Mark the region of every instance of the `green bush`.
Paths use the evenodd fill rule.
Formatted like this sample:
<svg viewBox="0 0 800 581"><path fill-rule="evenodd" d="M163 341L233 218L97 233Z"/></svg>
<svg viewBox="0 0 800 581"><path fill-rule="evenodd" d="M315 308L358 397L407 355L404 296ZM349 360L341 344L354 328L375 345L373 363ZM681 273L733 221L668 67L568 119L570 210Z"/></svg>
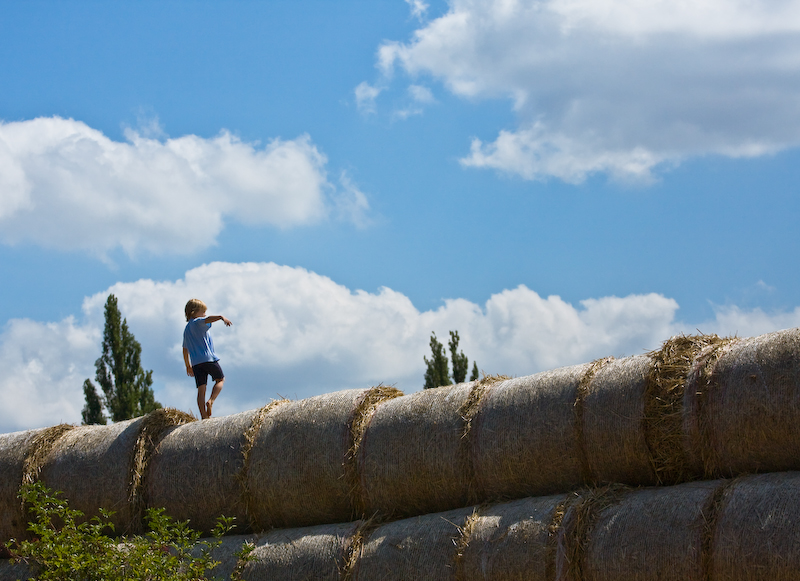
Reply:
<svg viewBox="0 0 800 581"><path fill-rule="evenodd" d="M109 518L112 513L101 509L100 515L85 522L82 511L71 509L66 501L40 483L23 486L19 494L34 518L29 527L35 540L9 544L17 560L28 564L38 580L111 581L192 581L213 578L207 576L219 563L212 558L211 550L219 546L221 537L233 529L233 518L220 517L215 528L213 541L200 540L200 533L190 528L187 521L177 522L165 515L163 509L148 509L146 517L149 533L120 539L113 538L114 527ZM246 561L254 546L246 543L236 556Z"/></svg>

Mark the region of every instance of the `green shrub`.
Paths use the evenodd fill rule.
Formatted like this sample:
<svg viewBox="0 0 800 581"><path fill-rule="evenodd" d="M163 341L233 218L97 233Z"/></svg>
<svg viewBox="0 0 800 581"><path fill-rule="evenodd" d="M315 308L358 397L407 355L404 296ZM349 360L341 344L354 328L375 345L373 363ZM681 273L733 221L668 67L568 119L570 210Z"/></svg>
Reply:
<svg viewBox="0 0 800 581"><path fill-rule="evenodd" d="M29 527L35 540L10 544L17 560L27 563L38 580L111 581L191 581L212 578L207 576L219 563L212 558L211 550L219 546L221 537L233 529L233 518L220 517L215 528L213 541L200 540L200 533L190 528L187 521L177 522L165 515L163 509L148 509L146 517L149 533L120 539L112 538L114 528L109 518L112 513L101 509L100 515L85 522L82 511L71 509L66 501L40 483L23 486L19 494L34 518ZM246 544L237 554L242 560L248 558L253 546Z"/></svg>

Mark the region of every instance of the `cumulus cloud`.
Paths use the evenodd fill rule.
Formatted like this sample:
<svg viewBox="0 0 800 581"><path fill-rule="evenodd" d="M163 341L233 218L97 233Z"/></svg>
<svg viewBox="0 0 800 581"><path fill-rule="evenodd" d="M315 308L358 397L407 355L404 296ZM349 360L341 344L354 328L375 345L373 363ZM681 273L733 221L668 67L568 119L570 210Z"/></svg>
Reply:
<svg viewBox="0 0 800 581"><path fill-rule="evenodd" d="M190 135L161 141L128 129L125 142L117 142L79 121L55 117L0 124L0 240L6 243L31 242L48 247L91 251L102 255L118 247L130 255L143 251L157 253L190 252L212 245L227 219L246 224L285 228L314 223L326 217L340 194L352 197L350 192L339 193L328 181L325 169L327 160L306 134L292 140L275 139L264 146L244 142L225 130L212 139Z"/></svg>
<svg viewBox="0 0 800 581"><path fill-rule="evenodd" d="M719 308L715 320L690 325L676 320L677 301L656 293L586 299L575 305L555 296L543 297L523 285L496 293L483 306L464 299L447 300L437 310L419 311L406 296L386 287L373 292L352 290L312 271L269 263L213 263L190 270L181 280L156 282L151 280L120 283L85 299L80 320L71 317L55 324L13 319L0 334L0 396L6 404L0 410L0 432L80 420L83 379L94 376L93 362L99 355L106 295L114 292L130 328L143 347L143 367L154 370L156 396L163 404L194 412L195 390L191 379L185 376L181 352L184 304L191 297L201 298L209 305L209 314L223 314L234 322L232 327L215 326L212 331L228 382L215 410L222 415L251 409L279 396L298 398L344 389L387 383L408 392L420 390L431 331L446 343L449 330L459 330L463 351L487 373L526 375L547 369L589 361L599 357L634 355L653 348L675 333L696 331L747 336L800 325L800 307L790 312L768 314L758 309L747 311L733 307Z"/></svg>
<svg viewBox="0 0 800 581"><path fill-rule="evenodd" d="M408 42L386 42L378 49L378 66L387 78L399 67L415 79L423 74L440 80L453 94L472 99L508 99L518 117L518 127L501 129L494 140L473 139L470 154L461 159L465 166L492 168L531 179L553 176L573 183L599 171L621 179L648 180L658 165L678 163L690 156L713 154L735 157L760 156L800 144L800 110L795 103L800 84L800 0L755 3L746 0L682 2L630 0L450 0L448 13L422 25Z"/></svg>

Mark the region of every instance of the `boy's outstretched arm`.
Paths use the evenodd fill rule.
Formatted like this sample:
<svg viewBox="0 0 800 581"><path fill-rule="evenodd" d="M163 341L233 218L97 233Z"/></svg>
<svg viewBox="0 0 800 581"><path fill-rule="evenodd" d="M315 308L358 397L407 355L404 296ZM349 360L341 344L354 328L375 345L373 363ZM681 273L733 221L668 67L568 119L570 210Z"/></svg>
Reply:
<svg viewBox="0 0 800 581"><path fill-rule="evenodd" d="M221 315L215 315L213 316L209 316L205 318L205 322L210 324L217 321L222 320L225 325L227 326L231 326L232 322L228 319Z"/></svg>
<svg viewBox="0 0 800 581"><path fill-rule="evenodd" d="M188 376L193 377L194 375L192 367L190 363L189 353L187 348L183 347L183 355L186 367L186 371Z"/></svg>

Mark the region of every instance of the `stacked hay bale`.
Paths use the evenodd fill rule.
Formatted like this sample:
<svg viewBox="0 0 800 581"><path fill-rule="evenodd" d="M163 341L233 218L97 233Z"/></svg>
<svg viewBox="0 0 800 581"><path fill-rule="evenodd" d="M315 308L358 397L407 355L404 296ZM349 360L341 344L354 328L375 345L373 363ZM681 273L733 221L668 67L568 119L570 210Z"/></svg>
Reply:
<svg viewBox="0 0 800 581"><path fill-rule="evenodd" d="M164 427L155 439L135 492L126 494L143 505L166 507L168 513L208 530L218 514L232 515L258 533L278 526L292 540L292 550L271 558L271 549L259 548L260 561L297 562L308 539L327 534L324 546L342 556L325 558L345 579L400 578L515 579L535 569L542 579L713 579L710 572L740 565L747 535L759 536L765 513L790 540L796 538L792 522L800 513L782 491L797 488L797 477L785 472L800 469L800 330L793 329L750 339L721 339L715 336L674 337L653 353L619 359L608 358L516 379L498 377L401 396L397 390L383 387L334 393L295 402L282 401L228 418ZM29 472L57 489L56 477L69 483L69 466L86 461L68 451L80 445L58 443L94 441L96 462L110 449L128 450L135 420L129 426L115 425L113 438L87 428L0 435L0 461L20 474L0 483L0 494L5 494ZM764 567L781 580L780 563L796 563L794 545L775 542L777 557L763 556ZM742 506L747 495L764 510L745 524L724 511L729 504ZM779 474L731 480L709 480L757 472L774 472ZM133 529L140 511L134 507L120 517ZM769 487L780 492L781 504L760 496ZM48 453L34 452L33 441L52 441ZM119 502L124 487L114 485L107 502ZM303 532L306 525L334 527L332 532ZM375 515L375 520L337 525L365 515ZM67 498L85 502L79 492L65 491ZM487 504L526 496L517 504ZM569 492L587 487L592 491L576 495ZM106 436L120 442L99 444ZM624 487L657 486L634 491ZM456 556L443 556L455 546ZM387 521L411 516L417 520Z"/></svg>

